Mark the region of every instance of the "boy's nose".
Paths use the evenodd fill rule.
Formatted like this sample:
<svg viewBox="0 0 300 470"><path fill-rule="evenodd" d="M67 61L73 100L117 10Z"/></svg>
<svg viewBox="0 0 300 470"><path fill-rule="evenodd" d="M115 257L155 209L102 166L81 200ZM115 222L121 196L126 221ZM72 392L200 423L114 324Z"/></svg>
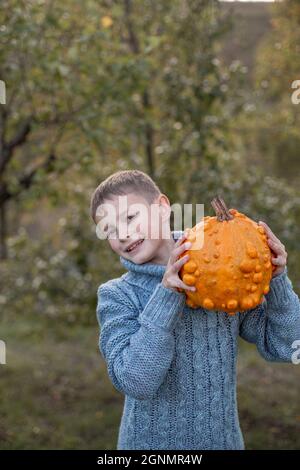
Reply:
<svg viewBox="0 0 300 470"><path fill-rule="evenodd" d="M123 242L128 240L129 236L129 234L128 234L124 237L118 239L122 242Z"/></svg>

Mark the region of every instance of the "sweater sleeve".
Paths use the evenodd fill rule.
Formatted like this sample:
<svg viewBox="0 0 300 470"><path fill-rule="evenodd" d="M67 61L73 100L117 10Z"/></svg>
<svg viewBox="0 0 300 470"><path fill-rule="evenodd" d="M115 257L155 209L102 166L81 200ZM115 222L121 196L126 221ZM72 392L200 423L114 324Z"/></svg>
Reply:
<svg viewBox="0 0 300 470"><path fill-rule="evenodd" d="M240 336L247 341L251 343L255 343L260 354L264 358L269 361L286 362L292 362L292 356L294 352L294 348L293 344L296 340L300 341L300 301L293 289L292 283L288 277L287 272L287 268L285 271L271 280L269 293L265 296L266 300L255 309L244 313L240 313Z"/></svg>
<svg viewBox="0 0 300 470"><path fill-rule="evenodd" d="M156 286L143 311L139 311L132 302L129 296L113 283L108 282L99 286L98 291L97 317L100 328L99 343L99 349L106 362L108 373L115 388L124 394L140 399L148 399L154 395L163 381L170 365L174 354L174 339L173 330L185 303L185 294L173 291L164 287L161 283Z"/></svg>

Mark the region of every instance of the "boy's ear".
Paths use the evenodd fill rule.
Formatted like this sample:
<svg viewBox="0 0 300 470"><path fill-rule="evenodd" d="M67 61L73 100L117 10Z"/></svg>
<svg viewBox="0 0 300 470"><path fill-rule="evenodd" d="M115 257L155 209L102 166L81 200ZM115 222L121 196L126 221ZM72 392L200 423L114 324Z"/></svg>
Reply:
<svg viewBox="0 0 300 470"><path fill-rule="evenodd" d="M171 210L170 202L168 198L165 194L160 194L156 201L159 205L159 210L160 216L161 216L163 221L167 220L170 218Z"/></svg>
<svg viewBox="0 0 300 470"><path fill-rule="evenodd" d="M163 220L167 220L170 216L171 211L171 207L169 205L160 203L159 206L160 213L162 217Z"/></svg>

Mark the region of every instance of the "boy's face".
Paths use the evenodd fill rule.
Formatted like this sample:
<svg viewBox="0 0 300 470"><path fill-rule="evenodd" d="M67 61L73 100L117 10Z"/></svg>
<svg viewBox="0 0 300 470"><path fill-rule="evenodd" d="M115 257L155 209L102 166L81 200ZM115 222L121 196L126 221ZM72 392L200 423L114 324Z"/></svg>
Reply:
<svg viewBox="0 0 300 470"><path fill-rule="evenodd" d="M163 235L170 236L170 227L169 223L170 213L170 204L167 196L162 194L155 199L151 205L141 194L129 193L124 196L113 196L100 205L97 210L96 220L97 228L101 234L101 238L106 238L114 252L123 257L137 264L141 264L147 262L160 262L159 252L162 251Z"/></svg>

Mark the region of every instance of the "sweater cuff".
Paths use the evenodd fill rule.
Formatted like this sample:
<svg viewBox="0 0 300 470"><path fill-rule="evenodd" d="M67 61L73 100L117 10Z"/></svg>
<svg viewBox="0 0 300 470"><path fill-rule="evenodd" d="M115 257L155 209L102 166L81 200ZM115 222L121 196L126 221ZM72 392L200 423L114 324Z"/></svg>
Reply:
<svg viewBox="0 0 300 470"><path fill-rule="evenodd" d="M151 323L168 330L172 330L179 319L181 310L184 308L186 298L186 294L174 291L168 288L164 287L162 283L159 283L156 287L154 291L139 318L142 322Z"/></svg>
<svg viewBox="0 0 300 470"><path fill-rule="evenodd" d="M293 289L292 284L287 274L287 268L285 268L284 272L272 278L270 284L270 292L266 296L267 301L269 306L277 308L282 306L282 304L286 304L290 300Z"/></svg>

